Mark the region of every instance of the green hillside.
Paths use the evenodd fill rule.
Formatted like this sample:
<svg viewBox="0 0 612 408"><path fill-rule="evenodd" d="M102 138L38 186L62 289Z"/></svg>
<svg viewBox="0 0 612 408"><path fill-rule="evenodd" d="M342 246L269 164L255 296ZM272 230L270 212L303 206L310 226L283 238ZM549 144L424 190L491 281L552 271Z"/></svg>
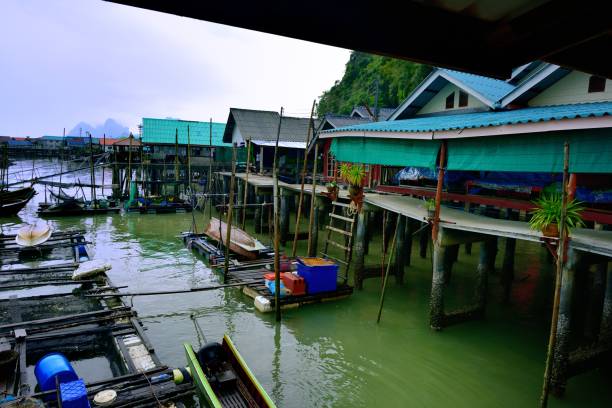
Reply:
<svg viewBox="0 0 612 408"><path fill-rule="evenodd" d="M430 73L431 67L417 63L353 51L347 64L343 78L335 83L331 88L323 93L320 98L317 111L320 117L326 113L349 114L354 106L367 104L373 111L375 90L375 81L378 77L379 85L379 107L395 107Z"/></svg>

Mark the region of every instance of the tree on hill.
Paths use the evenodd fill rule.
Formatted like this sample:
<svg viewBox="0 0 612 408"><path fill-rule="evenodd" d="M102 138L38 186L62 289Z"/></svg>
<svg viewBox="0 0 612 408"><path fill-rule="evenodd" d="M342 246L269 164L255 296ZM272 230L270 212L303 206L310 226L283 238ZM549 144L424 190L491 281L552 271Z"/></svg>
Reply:
<svg viewBox="0 0 612 408"><path fill-rule="evenodd" d="M327 113L344 114L350 114L354 106L367 105L374 111L376 82L378 81L378 107L397 107L410 93L431 71L431 67L413 62L353 51L346 65L344 76L328 90L323 92L320 98L317 110L318 115L322 116Z"/></svg>

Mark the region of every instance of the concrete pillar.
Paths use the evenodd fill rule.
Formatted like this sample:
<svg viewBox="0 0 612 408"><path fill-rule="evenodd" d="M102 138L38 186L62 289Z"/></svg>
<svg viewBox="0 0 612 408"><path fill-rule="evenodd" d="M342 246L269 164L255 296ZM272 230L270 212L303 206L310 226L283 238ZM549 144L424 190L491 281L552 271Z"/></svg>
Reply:
<svg viewBox="0 0 612 408"><path fill-rule="evenodd" d="M450 282L452 274L452 269L453 265L456 260L459 249L459 244L455 244L447 247L443 261L444 263L444 285L448 285Z"/></svg>
<svg viewBox="0 0 612 408"><path fill-rule="evenodd" d="M608 262L607 267L605 285L604 297L600 327L598 339L600 343L612 345L612 264Z"/></svg>
<svg viewBox="0 0 612 408"><path fill-rule="evenodd" d="M365 221L364 225L365 229L364 246L364 253L365 255L369 254L369 248L373 230L372 225L372 219L375 214L369 211L365 212L365 210L364 209L365 215Z"/></svg>
<svg viewBox="0 0 612 408"><path fill-rule="evenodd" d="M443 296L444 282L444 260L446 252L446 247L441 246L441 237L443 233L443 228L440 228L437 242L432 243L433 253L432 252L433 263L432 286L430 298L430 327L435 330L441 330L444 325L444 300Z"/></svg>
<svg viewBox="0 0 612 408"><path fill-rule="evenodd" d="M421 258L425 259L427 255L427 247L429 243L431 235L431 229L430 227L426 227L421 230L419 237L419 247L420 249L419 254Z"/></svg>
<svg viewBox="0 0 612 408"><path fill-rule="evenodd" d="M556 395L563 395L567 383L569 362L570 334L572 299L574 288L575 273L579 262L579 253L570 247L567 254L567 261L564 266L561 279L561 289L559 303L559 313L557 323L557 327L556 340L552 366L551 385L552 392Z"/></svg>
<svg viewBox="0 0 612 408"><path fill-rule="evenodd" d="M262 216L263 210L261 206L257 206L256 208L255 206L254 217L254 224L255 232L257 233L261 233L262 231ZM264 202L263 197L262 195L258 194L254 197L256 197L256 203L259 205L263 203Z"/></svg>
<svg viewBox="0 0 612 408"><path fill-rule="evenodd" d="M397 216L397 235L395 245L395 260L394 258L395 266L394 264L395 270L396 282L401 285L403 283L405 260L405 231L406 217L399 214Z"/></svg>
<svg viewBox="0 0 612 408"><path fill-rule="evenodd" d="M318 240L320 209L319 205L315 203L315 207L313 210L313 224L311 234L312 243L310 251L308 255L310 257L315 257L317 253L318 244Z"/></svg>
<svg viewBox="0 0 612 408"><path fill-rule="evenodd" d="M283 246L286 244L289 228L290 219L289 202L290 197L286 194L281 193L280 202L280 241Z"/></svg>
<svg viewBox="0 0 612 408"><path fill-rule="evenodd" d="M502 303L509 303L511 291L514 278L514 269L516 246L516 239L512 238L505 238L505 248L500 280L503 289L502 296Z"/></svg>
<svg viewBox="0 0 612 408"><path fill-rule="evenodd" d="M412 241L412 235L415 229L415 224L414 220L410 219L411 218L406 217L405 239L404 250L404 264L409 267L411 263Z"/></svg>
<svg viewBox="0 0 612 408"><path fill-rule="evenodd" d="M355 236L353 261L354 259L354 284L357 289L361 290L363 287L363 276L365 264L364 265L365 257L365 245L367 232L368 212L362 210L358 215Z"/></svg>
<svg viewBox="0 0 612 408"><path fill-rule="evenodd" d="M491 265L494 265L495 261L497 239L494 239L488 239L482 242L480 246L479 262L477 269L477 276L475 292L475 307L479 314L483 314L486 307L487 299L488 279L488 275L491 271Z"/></svg>
<svg viewBox="0 0 612 408"><path fill-rule="evenodd" d="M396 214L390 212L386 212L385 221L383 226L384 230L384 235L385 239L383 243L383 249L387 254L389 251L389 244L392 238L394 232L395 224L395 220Z"/></svg>

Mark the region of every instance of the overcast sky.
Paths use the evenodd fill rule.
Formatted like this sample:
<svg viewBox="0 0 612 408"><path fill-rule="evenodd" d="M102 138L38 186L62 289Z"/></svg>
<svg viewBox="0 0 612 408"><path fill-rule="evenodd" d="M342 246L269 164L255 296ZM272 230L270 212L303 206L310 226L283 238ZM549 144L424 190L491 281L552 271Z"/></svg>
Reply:
<svg viewBox="0 0 612 408"><path fill-rule="evenodd" d="M183 119L226 122L229 107L276 110L283 106L289 115L308 116L313 100L342 76L349 54L346 50L165 14L94 0L0 0L0 135L36 137L45 134L61 134L63 127L70 129L81 120L96 126L110 117L135 130L142 117L174 117Z"/></svg>

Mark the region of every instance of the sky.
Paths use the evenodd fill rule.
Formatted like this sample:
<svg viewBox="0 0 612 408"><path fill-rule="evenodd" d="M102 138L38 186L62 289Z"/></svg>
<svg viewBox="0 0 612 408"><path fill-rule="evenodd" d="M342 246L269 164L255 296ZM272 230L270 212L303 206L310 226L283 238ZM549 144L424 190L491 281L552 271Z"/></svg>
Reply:
<svg viewBox="0 0 612 408"><path fill-rule="evenodd" d="M192 120L226 122L230 107L279 111L282 105L289 116L308 116L313 101L342 77L349 54L347 50L95 0L0 0L0 135L21 136L61 135L64 126L67 131L83 120L95 126L111 117L135 132L142 117L168 117Z"/></svg>

